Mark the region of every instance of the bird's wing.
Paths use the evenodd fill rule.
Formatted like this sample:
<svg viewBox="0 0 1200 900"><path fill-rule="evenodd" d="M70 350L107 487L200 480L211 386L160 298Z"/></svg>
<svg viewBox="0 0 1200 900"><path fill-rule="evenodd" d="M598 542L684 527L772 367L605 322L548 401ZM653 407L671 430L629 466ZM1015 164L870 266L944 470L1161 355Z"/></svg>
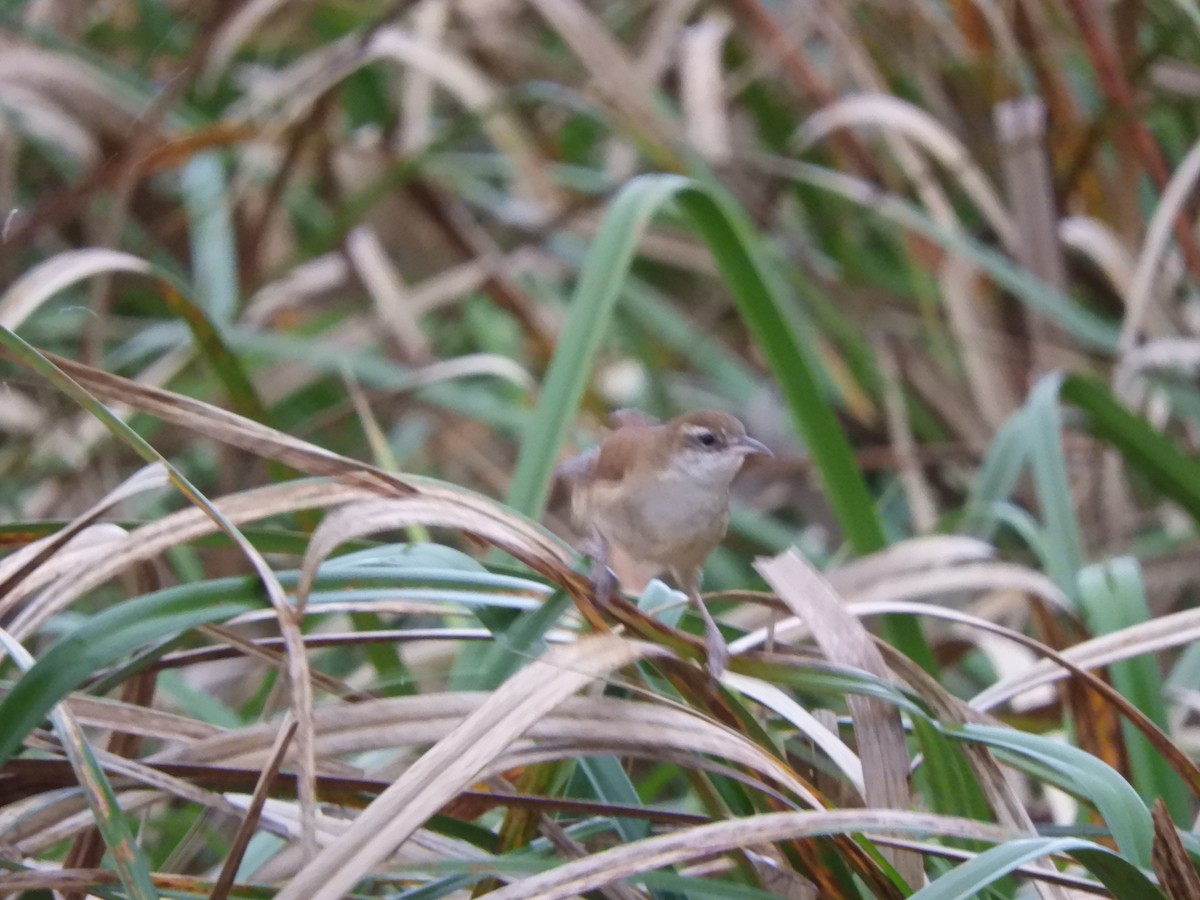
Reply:
<svg viewBox="0 0 1200 900"><path fill-rule="evenodd" d="M612 481L620 481L630 476L631 472L644 466L648 461L645 453L647 433L660 430L665 426L626 425L612 432L603 440L593 467L589 472L597 482Z"/></svg>
<svg viewBox="0 0 1200 900"><path fill-rule="evenodd" d="M578 455L570 457L558 464L555 470L555 475L565 481L572 482L581 480L592 474L595 469L600 453L600 448L593 449Z"/></svg>

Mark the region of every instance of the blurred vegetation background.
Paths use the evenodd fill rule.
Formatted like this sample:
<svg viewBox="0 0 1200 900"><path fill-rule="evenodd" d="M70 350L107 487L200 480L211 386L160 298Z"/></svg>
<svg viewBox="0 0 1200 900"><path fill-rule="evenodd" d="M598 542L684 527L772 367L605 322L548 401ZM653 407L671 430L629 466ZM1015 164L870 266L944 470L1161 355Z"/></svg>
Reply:
<svg viewBox="0 0 1200 900"><path fill-rule="evenodd" d="M404 0L10 1L0 7L0 845L0 893L124 896L367 896L1024 897L1200 895L1197 742L1200 364L1196 182L1200 175L1200 8L1194 0ZM703 675L698 625L665 585L598 609L552 471L564 454L592 446L621 406L666 418L698 406L731 410L775 452L740 477L730 536L709 562L704 586L736 652L719 689Z"/></svg>

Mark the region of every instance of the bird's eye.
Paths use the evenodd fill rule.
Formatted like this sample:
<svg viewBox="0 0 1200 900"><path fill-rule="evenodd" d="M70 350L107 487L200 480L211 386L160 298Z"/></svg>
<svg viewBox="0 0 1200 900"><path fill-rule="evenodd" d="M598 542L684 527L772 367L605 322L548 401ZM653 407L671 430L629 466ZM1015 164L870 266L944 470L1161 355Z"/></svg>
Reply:
<svg viewBox="0 0 1200 900"><path fill-rule="evenodd" d="M698 437L699 442L706 447L712 447L717 441L716 435L711 432L702 432Z"/></svg>

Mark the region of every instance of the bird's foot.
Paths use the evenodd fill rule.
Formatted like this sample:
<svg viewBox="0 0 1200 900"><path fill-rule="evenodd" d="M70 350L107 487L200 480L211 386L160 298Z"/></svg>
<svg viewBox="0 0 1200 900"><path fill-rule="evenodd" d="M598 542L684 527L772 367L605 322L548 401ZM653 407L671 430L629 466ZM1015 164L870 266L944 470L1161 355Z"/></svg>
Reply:
<svg viewBox="0 0 1200 900"><path fill-rule="evenodd" d="M608 607L616 593L617 583L615 573L603 560L593 560L591 579L596 604L602 608Z"/></svg>
<svg viewBox="0 0 1200 900"><path fill-rule="evenodd" d="M726 669L730 656L728 645L714 622L710 618L706 632L707 669L713 681L717 682Z"/></svg>
<svg viewBox="0 0 1200 900"><path fill-rule="evenodd" d="M608 542L598 535L593 535L584 541L583 549L590 561L590 579L596 604L601 607L608 607L617 590L617 580L615 574L608 564L610 552Z"/></svg>

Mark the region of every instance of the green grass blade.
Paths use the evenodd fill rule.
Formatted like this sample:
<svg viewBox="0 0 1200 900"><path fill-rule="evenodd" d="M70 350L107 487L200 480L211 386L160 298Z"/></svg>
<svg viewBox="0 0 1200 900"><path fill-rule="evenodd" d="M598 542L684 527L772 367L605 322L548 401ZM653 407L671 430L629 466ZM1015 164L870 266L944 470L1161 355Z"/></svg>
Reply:
<svg viewBox="0 0 1200 900"><path fill-rule="evenodd" d="M644 228L667 201L675 200L712 252L730 290L782 388L850 542L857 553L869 553L886 545L883 529L852 452L820 385L793 321L786 313L789 304L784 291L771 277L758 244L760 240L733 201L717 190L676 175L650 175L632 179L613 200L584 264L571 304L571 313L545 378L542 395L524 440L508 503L529 516L537 516L544 505L550 473L561 449L568 424L580 400Z"/></svg>
<svg viewBox="0 0 1200 900"><path fill-rule="evenodd" d="M38 277L39 302L83 279L117 271L128 271L147 276L162 293L167 308L187 324L197 348L212 367L225 388L236 411L258 421L269 424L269 415L237 358L229 350L207 313L188 297L186 289L165 270L133 255L111 251L76 251L62 254L42 264L38 269L52 276L56 267L65 274L57 278ZM65 386L63 379L53 377L47 368L49 364L26 342L5 326L0 325L0 346L5 346L19 360L47 377L99 418L106 419L95 406L84 403L79 396L79 389ZM13 294L22 290L19 283L0 299L0 307L14 301ZM96 261L90 265L79 264L90 254ZM282 474L284 469L271 462L275 472Z"/></svg>
<svg viewBox="0 0 1200 900"><path fill-rule="evenodd" d="M1141 867L1149 867L1151 860L1151 848L1154 832L1150 812L1135 790L1115 771L1101 760L1078 748L1040 736L998 727L968 725L948 733L966 740L979 742L1014 755L1016 763L1025 758L1059 777L1064 786L1092 802L1110 830L1122 855L1131 862Z"/></svg>
<svg viewBox="0 0 1200 900"><path fill-rule="evenodd" d="M1155 430L1142 418L1130 412L1113 395L1106 385L1094 379L1078 375L1070 375L1063 380L1060 392L1062 399L1073 404L1086 414L1086 425L1090 431L1116 448L1130 466L1138 470L1164 495L1187 510L1194 520L1200 524L1200 464L1187 456L1168 438Z"/></svg>
<svg viewBox="0 0 1200 900"><path fill-rule="evenodd" d="M1082 344L1103 351L1115 351L1118 341L1118 328L1075 302L1068 296L994 248L970 236L963 229L948 229L937 223L919 207L894 194L885 194L866 181L816 165L772 158L767 162L783 176L844 197L871 213L901 225L932 240L944 248L966 258L1031 308L1052 318Z"/></svg>
<svg viewBox="0 0 1200 900"><path fill-rule="evenodd" d="M1038 497L1043 527L1024 536L1035 543L1049 574L1064 591L1073 596L1076 576L1083 563L1082 542L1067 475L1061 440L1062 425L1059 399L1062 375L1052 374L1042 379L1034 388L1027 403L1007 421L992 441L974 484L967 504L968 525L974 535L989 539L1004 517L1005 503L1014 492L1026 467L1031 471Z"/></svg>
<svg viewBox="0 0 1200 900"><path fill-rule="evenodd" d="M616 756L588 757L579 761L580 772L592 787L596 799L623 806L638 807L643 805L636 788ZM650 825L648 821L616 816L612 822L626 843L642 839L650 834Z"/></svg>
<svg viewBox="0 0 1200 900"><path fill-rule="evenodd" d="M949 815L960 815L987 821L992 815L989 804L961 747L945 736L937 726L922 717L912 717L913 734L922 750L924 762L913 778L927 799L932 810Z"/></svg>
<svg viewBox="0 0 1200 900"><path fill-rule="evenodd" d="M212 319L223 324L232 321L238 305L238 264L232 218L230 214L228 188L223 167L218 154L204 153L193 157L180 172L180 187L190 226L189 231L195 294Z"/></svg>
<svg viewBox="0 0 1200 900"><path fill-rule="evenodd" d="M1097 844L1078 838L1034 838L1012 840L989 849L938 878L911 896L910 900L963 900L973 897L1019 867L1054 854L1077 854L1079 850L1088 851L1077 856L1080 860L1115 896L1123 898L1162 898L1162 894L1150 879L1130 863Z"/></svg>
<svg viewBox="0 0 1200 900"><path fill-rule="evenodd" d="M579 403L644 228L663 205L673 199L708 246L744 318L782 390L851 547L860 555L876 551L887 544L882 523L850 447L822 388L815 363L795 322L787 293L773 277L761 242L743 212L723 190L676 175L644 175L629 181L613 200L584 264L573 298L569 317L544 380L543 391L523 441L507 502L535 519L544 507L553 466L563 445L567 428ZM884 630L892 643L932 671L936 667L916 621L906 618L886 618Z"/></svg>
<svg viewBox="0 0 1200 900"><path fill-rule="evenodd" d="M750 886L658 871L640 873L635 880L654 890L661 892L665 896L686 900L771 900L779 897L779 894Z"/></svg>
<svg viewBox="0 0 1200 900"><path fill-rule="evenodd" d="M1062 444L1062 421L1059 396L1062 379L1060 374L1051 374L1040 380L1033 390L1026 404L1026 422L1031 468L1047 539L1046 545L1048 573L1069 596L1075 596L1077 574L1084 563L1083 544L1067 473Z"/></svg>
<svg viewBox="0 0 1200 900"><path fill-rule="evenodd" d="M64 738L64 749L70 744L76 745L68 753L76 770L85 784L84 792L88 799L94 822L109 850L109 854L129 897L135 900L157 900L161 895L152 880L150 863L136 841L127 819L120 807L113 789L81 732L75 727L72 738ZM61 735L65 728L61 724L58 729Z"/></svg>
<svg viewBox="0 0 1200 900"><path fill-rule="evenodd" d="M537 518L545 505L551 473L564 443L566 431L582 397L595 360L608 329L625 277L632 263L639 238L648 222L668 200L690 183L678 175L636 177L615 195L586 259L571 300L569 315L544 379L542 391L523 440L507 501L509 505L532 518Z"/></svg>
<svg viewBox="0 0 1200 900"><path fill-rule="evenodd" d="M6 724L0 731L0 765L14 754L30 731L44 721L53 707L97 671L116 662L133 650L145 644L171 637L201 625L224 621L239 614L268 605L266 599L230 597L228 583L218 582L212 584L180 586L145 595L102 611L77 627L47 650L0 701L0 720Z"/></svg>
<svg viewBox="0 0 1200 900"><path fill-rule="evenodd" d="M159 894L152 881L149 862L135 840L110 783L76 722L55 698L47 709L61 742L63 750L75 772L96 826L109 850L119 877L129 897L139 900L155 900ZM0 642L24 671L22 682L37 665L24 646L0 629Z"/></svg>
<svg viewBox="0 0 1200 900"><path fill-rule="evenodd" d="M679 192L677 201L708 245L739 308L784 395L850 545L859 555L873 552L887 545L883 527L852 451L821 386L812 354L797 326L785 289L773 278L760 237L755 234L743 211L722 191L691 186Z"/></svg>
<svg viewBox="0 0 1200 900"><path fill-rule="evenodd" d="M1012 495L1029 460L1026 410L1021 409L1008 419L992 439L982 463L974 479L965 508L970 533L982 539L990 540L1000 522L996 515L996 509Z"/></svg>
<svg viewBox="0 0 1200 900"><path fill-rule="evenodd" d="M1080 599L1088 625L1095 636L1114 633L1149 620L1150 616L1140 567L1136 560L1128 557L1119 557L1087 568L1080 573ZM1126 720L1122 720L1122 730L1133 783L1148 805L1161 796L1176 824L1188 825L1192 818L1190 794L1180 777L1167 763L1142 732ZM1153 657L1141 656L1112 663L1109 667L1114 687L1166 733L1169 727L1161 669Z"/></svg>

